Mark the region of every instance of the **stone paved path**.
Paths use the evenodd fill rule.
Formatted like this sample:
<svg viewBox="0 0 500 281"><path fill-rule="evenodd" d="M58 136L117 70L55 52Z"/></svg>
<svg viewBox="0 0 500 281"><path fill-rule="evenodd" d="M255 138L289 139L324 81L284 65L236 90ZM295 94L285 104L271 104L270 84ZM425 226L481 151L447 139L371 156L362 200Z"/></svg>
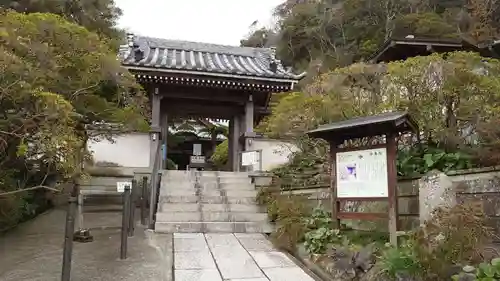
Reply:
<svg viewBox="0 0 500 281"><path fill-rule="evenodd" d="M174 233L174 281L282 281L315 281L299 267L285 254L276 250L263 234L230 234Z"/></svg>
<svg viewBox="0 0 500 281"><path fill-rule="evenodd" d="M129 256L127 260L119 260L120 238L120 230L115 228L109 229L100 229L101 226L118 225L121 220L120 214L95 213L87 217L87 226L99 227L91 231L94 236L94 243L75 243L73 252L72 281L167 281L171 281L172 271L171 253L172 249L172 234L158 234L142 229L138 226L135 236L129 239ZM62 252L64 237L65 211L56 209L23 224L4 235L0 235L0 281L61 281L61 268Z"/></svg>

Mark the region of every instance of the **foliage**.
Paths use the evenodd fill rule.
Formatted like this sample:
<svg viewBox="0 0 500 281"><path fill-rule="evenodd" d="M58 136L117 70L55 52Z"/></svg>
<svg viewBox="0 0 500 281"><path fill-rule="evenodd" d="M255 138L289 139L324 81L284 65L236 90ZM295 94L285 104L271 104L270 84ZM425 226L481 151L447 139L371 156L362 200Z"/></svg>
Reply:
<svg viewBox="0 0 500 281"><path fill-rule="evenodd" d="M475 263L482 261L482 251L491 240L493 234L490 228L485 225L485 217L483 213L479 212L467 203L449 208L439 208L434 211L431 218L420 228L414 233L414 250L421 264L426 280L442 280L450 277L449 274L454 265Z"/></svg>
<svg viewBox="0 0 500 281"><path fill-rule="evenodd" d="M0 126L0 168L2 172L0 184L0 192L47 184L49 178L54 177L61 179L77 176L81 173L80 164L88 155L83 154L87 139L97 137L109 137L124 132L148 127L145 117L147 113L146 98L133 78L119 63L108 40L56 15L35 13L26 14L9 11L0 11L0 72L3 76L0 80L0 105L4 114ZM27 199L33 193L26 193Z"/></svg>
<svg viewBox="0 0 500 281"><path fill-rule="evenodd" d="M295 93L280 100L260 130L275 137L293 137L300 147L304 141L303 134L321 124L380 113L389 110L406 110L416 119L421 131L414 136L402 136L399 143L402 149L422 153L413 156L408 165L412 166L412 161L425 163L424 154L431 167L441 169L466 168L473 164L482 165L493 165L500 157L499 129L498 123L500 96L500 61L493 59L486 59L477 54L464 52L457 52L445 54L435 54L424 57L416 57L401 61L389 63L387 66L379 65L356 64L321 75L301 93ZM326 158L327 153L320 150L310 150L312 159ZM401 173L407 173L411 168L405 167ZM405 156L401 155L400 159L404 161ZM410 148L421 145L422 148ZM427 149L433 151L428 154Z"/></svg>
<svg viewBox="0 0 500 281"><path fill-rule="evenodd" d="M137 129L145 124L144 113L145 96L141 94L133 79L120 65L108 44L96 35L55 15L39 14L20 14L13 12L7 12L0 15L2 26L0 37L2 44L0 51L0 65L3 73L8 73L1 82L2 90L1 106L5 113L5 119L1 126L3 142L0 151L5 162L22 160L30 163L42 161L54 170L69 174L74 166L75 156L87 138L102 135L111 136L117 129L102 129L88 136L84 126L98 122L106 122L121 125L121 130Z"/></svg>
<svg viewBox="0 0 500 281"><path fill-rule="evenodd" d="M483 260L483 254L487 244L491 242L492 233L490 228L486 226L484 214L478 212L469 205L465 204L452 207L444 207L437 209L433 212L432 217L410 235L408 240L398 247L387 247L380 256L378 266L385 275L393 280L400 278L418 278L412 280L449 280L457 265L470 264L477 264ZM485 268L485 264L480 267Z"/></svg>
<svg viewBox="0 0 500 281"><path fill-rule="evenodd" d="M292 196L281 195L274 197L270 204L274 204L276 211L276 230L271 235L273 242L280 248L290 251L294 251L298 243L304 239L304 233L306 232L307 228L304 218L308 216L308 211L304 202L298 196Z"/></svg>
<svg viewBox="0 0 500 281"><path fill-rule="evenodd" d="M442 149L425 145L421 145L398 151L397 166L398 174L401 176L414 176L426 174L428 172L435 169L440 171L447 172L451 170L459 170L472 168L473 164L470 156L460 151L449 153Z"/></svg>
<svg viewBox="0 0 500 281"><path fill-rule="evenodd" d="M411 243L406 242L398 247L396 247L389 245L382 252L378 260L377 266L381 269L381 273L392 280L401 280L400 278L406 278L402 280L406 280L409 278L413 278L421 276L422 270L420 263Z"/></svg>
<svg viewBox="0 0 500 281"><path fill-rule="evenodd" d="M228 141L227 139L223 141L223 142L216 146L214 153L212 154L210 160L214 163L216 167L220 168L226 165L226 164L228 160Z"/></svg>
<svg viewBox="0 0 500 281"><path fill-rule="evenodd" d="M176 170L176 165L174 161L169 158L167 158L166 163L167 164L166 167L167 170Z"/></svg>
<svg viewBox="0 0 500 281"><path fill-rule="evenodd" d="M298 137L293 140L298 149L291 152L289 156L289 160L287 164L275 168L271 170L276 179L276 184L283 190L287 190L291 187L296 188L308 186L319 186L327 184L329 179L328 164L328 148L324 141L317 139L312 139L305 137Z"/></svg>
<svg viewBox="0 0 500 281"><path fill-rule="evenodd" d="M476 268L472 266L465 266L462 270L464 271L459 274L453 276L453 281L491 281L500 279L500 258L494 258L488 263L482 263Z"/></svg>
<svg viewBox="0 0 500 281"><path fill-rule="evenodd" d="M322 208L317 207L313 211L310 218L309 217L306 221L309 231L305 233L305 239L304 244L305 248L308 253L319 254L325 253L329 245L340 240L340 229L332 229L332 223L331 214L326 211Z"/></svg>
<svg viewBox="0 0 500 281"><path fill-rule="evenodd" d="M113 0L84 1L66 0L5 0L0 2L0 8L11 9L21 13L51 13L59 15L72 22L84 27L88 30L113 39L117 39L121 35L120 31L116 28L116 22L122 13Z"/></svg>
<svg viewBox="0 0 500 281"><path fill-rule="evenodd" d="M500 11L500 4L496 1L475 0L423 1L401 0L324 0L312 1L286 0L276 8L274 16L277 20L275 26L259 29L252 25L254 31L241 43L247 46L277 46L279 58L286 64L302 70L309 68L308 73L324 72L335 67L342 67L357 61L368 59L388 38L403 38L410 34L418 38L448 38L453 37L466 38L476 43L486 42L499 37L500 25L499 17ZM310 67L320 69L311 71Z"/></svg>
<svg viewBox="0 0 500 281"><path fill-rule="evenodd" d="M264 27L256 30L250 34L249 34L247 38L241 40L240 43L241 46L248 47L260 48L269 47L269 44L271 40L275 35L273 31Z"/></svg>

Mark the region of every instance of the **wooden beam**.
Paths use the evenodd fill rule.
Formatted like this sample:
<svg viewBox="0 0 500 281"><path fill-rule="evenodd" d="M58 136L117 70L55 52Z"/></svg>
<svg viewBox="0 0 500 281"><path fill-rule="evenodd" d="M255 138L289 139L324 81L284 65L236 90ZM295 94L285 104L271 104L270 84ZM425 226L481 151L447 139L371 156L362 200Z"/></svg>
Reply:
<svg viewBox="0 0 500 281"><path fill-rule="evenodd" d="M248 94L243 92L227 91L223 91L216 89L209 90L207 89L197 89L195 90L187 88L181 87L160 87L160 95L165 98L170 99L178 99L201 100L206 100L226 102L236 103L240 104L244 104L248 98Z"/></svg>

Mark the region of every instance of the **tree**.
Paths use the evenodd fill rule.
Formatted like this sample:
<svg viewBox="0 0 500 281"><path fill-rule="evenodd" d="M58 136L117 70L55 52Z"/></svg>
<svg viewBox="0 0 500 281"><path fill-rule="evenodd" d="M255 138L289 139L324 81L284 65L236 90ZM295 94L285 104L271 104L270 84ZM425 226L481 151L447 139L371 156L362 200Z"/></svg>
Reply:
<svg viewBox="0 0 500 281"><path fill-rule="evenodd" d="M229 144L228 140L224 140L223 142L218 145L217 146L210 158L211 160L218 169L222 169L227 163L228 159L228 144Z"/></svg>
<svg viewBox="0 0 500 281"><path fill-rule="evenodd" d="M269 46L268 38L272 37L273 45L277 46L278 56L287 65L293 66L298 70L313 70L313 73L323 73L337 67L342 67L367 59L389 38L413 35L417 38L437 38L464 37L478 43L486 42L499 37L500 23L500 0L427 0L423 1L407 0L321 0L314 1L288 0L277 6L274 15L278 18L276 26L270 28L274 36L263 36L267 30L257 30L242 42L250 46Z"/></svg>
<svg viewBox="0 0 500 281"><path fill-rule="evenodd" d="M81 171L80 164L85 156L84 151L88 138L104 135L110 137L116 134L132 130L147 129L146 114L146 97L131 75L120 66L109 40L100 38L97 34L89 31L56 15L36 13L24 14L11 11L0 12L0 65L3 75L0 84L0 103L3 113L3 117L0 123L0 141L1 169L5 176L1 189L21 188L33 183L33 179L38 179L37 184L43 184L47 174L51 173L66 177L78 177ZM14 185L7 180L18 177L24 180Z"/></svg>
<svg viewBox="0 0 500 281"><path fill-rule="evenodd" d="M11 9L23 13L53 13L61 16L72 22L83 26L90 31L107 36L109 38L116 38L120 37L120 32L116 27L116 21L122 13L120 9L115 4L114 0L79 1L75 0L0 0L0 8Z"/></svg>
<svg viewBox="0 0 500 281"><path fill-rule="evenodd" d="M276 34L271 30L264 27L259 29L258 29L250 34L244 39L240 40L240 45L243 47L266 48L271 46L270 42L276 37Z"/></svg>
<svg viewBox="0 0 500 281"><path fill-rule="evenodd" d="M303 93L292 94L282 99L273 109L273 113L262 125L262 130L274 136L293 136L298 139L302 138L305 132L322 124L354 117L375 114L390 110L408 110L416 119L420 126L419 143L434 146L450 153L459 151L472 155L479 164L488 165L500 159L500 150L498 122L500 115L500 64L498 60L484 58L477 54L464 52L442 54L434 54L429 56L411 58L401 62L392 62L385 67L381 65L354 64L319 76L313 84L306 87Z"/></svg>

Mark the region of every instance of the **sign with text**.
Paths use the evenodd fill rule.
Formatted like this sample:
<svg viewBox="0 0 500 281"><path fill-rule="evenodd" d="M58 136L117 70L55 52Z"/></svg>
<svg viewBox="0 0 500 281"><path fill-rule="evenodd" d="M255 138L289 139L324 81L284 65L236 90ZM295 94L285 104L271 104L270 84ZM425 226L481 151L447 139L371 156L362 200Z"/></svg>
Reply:
<svg viewBox="0 0 500 281"><path fill-rule="evenodd" d="M118 182L116 183L117 187L117 192L124 192L125 188L125 186L129 186L131 190L132 188L132 182Z"/></svg>
<svg viewBox="0 0 500 281"><path fill-rule="evenodd" d="M338 198L353 198L388 197L388 183L387 160L387 148L371 149L336 153L336 165L337 195Z"/></svg>
<svg viewBox="0 0 500 281"><path fill-rule="evenodd" d="M200 144L195 144L197 143L193 144L193 155L198 156L202 155L202 145Z"/></svg>
<svg viewBox="0 0 500 281"><path fill-rule="evenodd" d="M191 156L190 161L191 164L205 164L205 156L199 156L193 155L195 156Z"/></svg>
<svg viewBox="0 0 500 281"><path fill-rule="evenodd" d="M249 151L245 152L242 152L241 163L242 161L242 166L250 166L254 165L258 163L258 152L256 151Z"/></svg>

